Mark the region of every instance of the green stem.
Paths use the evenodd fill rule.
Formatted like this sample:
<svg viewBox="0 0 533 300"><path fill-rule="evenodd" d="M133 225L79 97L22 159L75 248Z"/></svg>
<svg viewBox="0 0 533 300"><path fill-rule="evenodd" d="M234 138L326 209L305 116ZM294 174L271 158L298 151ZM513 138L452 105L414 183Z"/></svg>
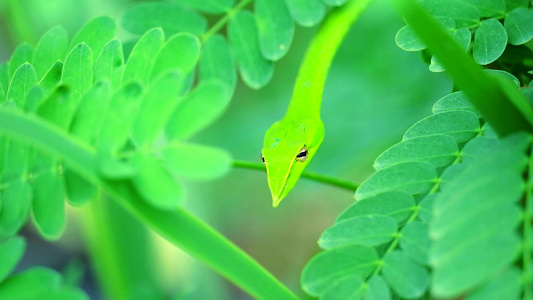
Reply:
<svg viewBox="0 0 533 300"><path fill-rule="evenodd" d="M240 2L234 7L229 11L206 32L201 36L202 43L203 42L204 42L209 39L209 38L220 30L237 12L241 10L252 1L250 0L243 0Z"/></svg>
<svg viewBox="0 0 533 300"><path fill-rule="evenodd" d="M332 177L313 172L308 171L304 171L301 176L301 178L305 178L344 189L348 190L354 193L359 186L359 184L355 183L345 180L334 177ZM235 160L232 165L236 168L250 169L263 171L266 172L266 168L264 164L244 161Z"/></svg>
<svg viewBox="0 0 533 300"><path fill-rule="evenodd" d="M0 131L6 133L9 137L31 145L38 150L59 158L71 169L93 184L98 186L120 205L163 237L189 254L202 261L254 297L262 299L296 299L297 297L292 293L257 262L231 242L206 224L185 210L180 208L166 211L157 209L147 203L137 192L129 180L110 180L100 177L98 171L97 157L94 149L74 139L64 132L35 117L4 108L0 108Z"/></svg>
<svg viewBox="0 0 533 300"><path fill-rule="evenodd" d="M531 131L533 122L533 109L521 93L510 82L493 77L482 71L481 67L475 63L471 57L463 51L455 40L413 0L390 0L410 27L435 55L453 79L455 84L464 92L472 103L500 136L504 136L521 130Z"/></svg>

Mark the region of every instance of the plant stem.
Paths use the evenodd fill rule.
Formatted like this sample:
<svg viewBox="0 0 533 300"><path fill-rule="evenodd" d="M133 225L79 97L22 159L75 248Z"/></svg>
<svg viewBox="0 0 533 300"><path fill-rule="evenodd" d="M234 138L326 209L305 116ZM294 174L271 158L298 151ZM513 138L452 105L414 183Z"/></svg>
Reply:
<svg viewBox="0 0 533 300"><path fill-rule="evenodd" d="M242 9L252 1L250 0L243 0L240 2L234 7L230 10L206 32L201 36L202 43L203 42L204 42L209 39L209 38L220 30L236 13Z"/></svg>
<svg viewBox="0 0 533 300"><path fill-rule="evenodd" d="M356 183L334 177L332 177L317 173L308 171L304 171L301 176L301 178L305 178L322 183L327 184L344 189L354 192L360 185ZM234 160L233 165L236 168L250 169L264 171L266 172L266 168L263 164L244 161Z"/></svg>
<svg viewBox="0 0 533 300"><path fill-rule="evenodd" d="M234 244L212 228L185 210L180 208L172 210L159 210L150 205L138 194L130 180L110 180L100 177L98 170L98 158L94 149L68 135L68 134L36 117L0 107L0 130L12 138L24 143L29 144L38 150L61 159L65 165L105 192L115 201L133 215L148 225L160 235L192 256L202 261L254 297L261 299L298 299L295 295L291 292L257 262Z"/></svg>

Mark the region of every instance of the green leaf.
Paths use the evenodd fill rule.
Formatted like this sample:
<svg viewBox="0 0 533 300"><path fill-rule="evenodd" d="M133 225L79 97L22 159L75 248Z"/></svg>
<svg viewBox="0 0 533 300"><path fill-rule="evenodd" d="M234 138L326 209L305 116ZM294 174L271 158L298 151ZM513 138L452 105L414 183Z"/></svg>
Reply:
<svg viewBox="0 0 533 300"><path fill-rule="evenodd" d="M490 69L485 69L484 72L486 72L490 74L492 76L496 76L501 78L505 78L505 79L510 81L518 87L520 87L520 81L512 74L508 72L502 70Z"/></svg>
<svg viewBox="0 0 533 300"><path fill-rule="evenodd" d="M351 245L338 248L328 251L324 251L313 257L307 264L302 271L301 280L302 287L309 295L318 296L324 294L334 283L347 277L358 276L362 278L366 277L374 269L378 262L378 256L375 250L366 246L356 245Z"/></svg>
<svg viewBox="0 0 533 300"><path fill-rule="evenodd" d="M446 166L452 163L459 156L459 150L457 144L454 139L447 135L433 135L435 136L418 137L405 140L391 147L381 154L374 162L374 168L378 170L397 164L408 162L424 161L430 163L436 168Z"/></svg>
<svg viewBox="0 0 533 300"><path fill-rule="evenodd" d="M14 51L11 57L9 67L9 78L12 79L17 69L21 66L26 63L30 63L32 60L33 55L34 51L33 47L25 43L23 43L18 46Z"/></svg>
<svg viewBox="0 0 533 300"><path fill-rule="evenodd" d="M94 84L105 80L110 82L114 90L116 90L120 87L122 83L124 59L122 44L119 40L113 39L106 44L103 49L100 55L97 59L95 63L94 78Z"/></svg>
<svg viewBox="0 0 533 300"><path fill-rule="evenodd" d="M533 38L533 26L530 25L533 23L533 11L524 7L520 7L513 10L506 14L504 22L504 27L508 35L509 43L513 45L519 45L523 44L527 42Z"/></svg>
<svg viewBox="0 0 533 300"><path fill-rule="evenodd" d="M439 114L444 112L455 111L468 111L474 113L477 117L481 117L479 111L475 108L462 91L458 91L447 95L438 100L434 105L432 109L433 114Z"/></svg>
<svg viewBox="0 0 533 300"><path fill-rule="evenodd" d="M187 139L196 134L210 125L222 115L230 101L231 97L226 85L221 84L217 81L204 81L199 84L196 89L189 93L178 107L174 111L166 127L166 133L170 140L178 140L182 141Z"/></svg>
<svg viewBox="0 0 533 300"><path fill-rule="evenodd" d="M463 299L467 300L501 299L521 299L521 291L523 283L522 280L522 275L519 269L515 267L511 267L497 274L491 278L484 284L473 292L468 295Z"/></svg>
<svg viewBox="0 0 533 300"><path fill-rule="evenodd" d="M379 194L375 196L366 198L362 200L358 201L348 208L338 217L337 222L360 216L380 214L389 216L395 219L397 223L401 223L407 220L411 215L415 206L415 202L412 196L404 192L393 191Z"/></svg>
<svg viewBox="0 0 533 300"><path fill-rule="evenodd" d="M4 156L6 158L3 163L4 163L3 178L5 181L20 180L26 176L27 176L27 171L29 159L29 147L21 144L12 140L7 140L4 145L5 149Z"/></svg>
<svg viewBox="0 0 533 300"><path fill-rule="evenodd" d="M254 89L259 89L266 85L272 78L274 67L272 62L265 59L261 53L258 44L257 28L254 20L254 16L250 11L238 11L233 18L229 21L228 28L228 35L239 69L242 79L246 85Z"/></svg>
<svg viewBox="0 0 533 300"><path fill-rule="evenodd" d="M80 101L82 96L92 87L93 81L93 54L90 48L86 44L82 43L74 47L67 57L64 64L61 80L63 84L67 85L72 95L72 98L77 105Z"/></svg>
<svg viewBox="0 0 533 300"><path fill-rule="evenodd" d="M107 81L99 81L84 95L75 115L69 130L73 135L86 142L90 143L94 142L95 135L99 133L104 121L105 120L101 117L105 115L109 107L111 96L111 84Z"/></svg>
<svg viewBox="0 0 533 300"><path fill-rule="evenodd" d="M2 197L2 212L0 216L0 235L5 236L11 236L17 233L18 231L25 223L29 214L32 196L32 186L26 181L22 180L18 180L10 183L8 187L4 189ZM0 299L2 299L1 295Z"/></svg>
<svg viewBox="0 0 533 300"><path fill-rule="evenodd" d="M234 0L169 0L170 2L174 2L180 5L186 5L195 9L202 12L210 14L220 14L228 12L232 8L234 4Z"/></svg>
<svg viewBox="0 0 533 300"><path fill-rule="evenodd" d="M287 52L291 45L294 34L294 23L284 0L255 0L254 5L255 21L258 32L259 47L262 54L267 60L276 61L283 57Z"/></svg>
<svg viewBox="0 0 533 300"><path fill-rule="evenodd" d="M398 226L396 220L391 217L383 215L366 215L368 216L353 217L336 223L331 227L324 231L318 242L321 248L325 249L329 249L350 244L356 244L368 246L377 246L391 241L397 232Z"/></svg>
<svg viewBox="0 0 533 300"><path fill-rule="evenodd" d="M200 84L205 81L219 80L220 83L224 83L228 88L228 89L232 95L236 85L237 77L233 57L225 38L218 34L211 37L206 41L204 43L199 63L199 78Z"/></svg>
<svg viewBox="0 0 533 300"><path fill-rule="evenodd" d="M169 70L177 70L184 76L190 73L195 67L198 61L200 54L200 40L194 35L187 33L180 33L169 38L166 43L157 55L157 59L155 61L151 75L152 78L157 78L158 76L166 74Z"/></svg>
<svg viewBox="0 0 533 300"><path fill-rule="evenodd" d="M475 62L481 65L486 65L493 62L501 56L505 49L507 44L507 34L502 24L495 18L483 20L476 31L474 38L473 51L473 55Z"/></svg>
<svg viewBox="0 0 533 300"><path fill-rule="evenodd" d="M461 0L424 0L420 3L434 16L439 17L451 17L457 23L457 28L466 27L477 25L479 21L480 17L480 12L476 7Z"/></svg>
<svg viewBox="0 0 533 300"><path fill-rule="evenodd" d="M182 32L190 33L198 36L205 32L207 27L207 22L203 16L181 6L164 3L143 3L135 6L127 10L122 19L122 26L128 31L135 34L142 34L154 27L161 27L167 36Z"/></svg>
<svg viewBox="0 0 533 300"><path fill-rule="evenodd" d="M391 299L390 291L388 287L381 277L377 275L374 275L368 282L368 284L366 296L365 300L387 300Z"/></svg>
<svg viewBox="0 0 533 300"><path fill-rule="evenodd" d="M455 168L450 170L452 176L441 187L441 192L435 200L433 207L434 216L430 228L430 235L434 241L430 254L430 263L434 269L432 292L437 297L454 297L479 284L488 277L512 263L520 251L520 240L516 232L516 227L521 219L521 211L516 204L522 196L524 189L522 173L527 163L524 146L519 139L529 142L528 135L515 135L501 141L490 138L478 138L467 144L464 151L471 153ZM479 251L479 249L490 249L490 251ZM461 272L456 272L459 267ZM481 143L476 141L486 141Z"/></svg>
<svg viewBox="0 0 533 300"><path fill-rule="evenodd" d="M162 155L169 167L176 175L194 179L204 180L217 178L226 174L231 170L232 160L230 156L227 152L220 149L196 144L182 144L175 143L167 146L162 150Z"/></svg>
<svg viewBox="0 0 533 300"><path fill-rule="evenodd" d="M331 6L341 6L347 2L349 0L321 0L325 3Z"/></svg>
<svg viewBox="0 0 533 300"><path fill-rule="evenodd" d="M426 224L419 222L412 222L407 224L402 229L400 233L400 237L399 242L401 248L411 259L420 264L427 265L428 263L428 257L429 249L431 242L428 232L428 228Z"/></svg>
<svg viewBox="0 0 533 300"><path fill-rule="evenodd" d="M437 195L438 194L429 194L420 202L419 207L419 214L418 216L420 220L426 223L428 223L432 218L432 210L434 201Z"/></svg>
<svg viewBox="0 0 533 300"><path fill-rule="evenodd" d="M66 169L64 172L65 188L69 205L78 207L95 198L98 194L98 188L93 185L87 181L82 177L70 169Z"/></svg>
<svg viewBox="0 0 533 300"><path fill-rule="evenodd" d="M323 18L325 14L325 7L320 0L286 0L286 3L289 10L295 21L301 26L306 27L310 27L314 26L320 22Z"/></svg>
<svg viewBox="0 0 533 300"><path fill-rule="evenodd" d="M6 89L8 88L11 77L9 71L9 62L5 62L1 64L0 65L0 84Z"/></svg>
<svg viewBox="0 0 533 300"><path fill-rule="evenodd" d="M0 82L0 103L1 105L4 101L5 103L6 97L5 92L2 84Z"/></svg>
<svg viewBox="0 0 533 300"><path fill-rule="evenodd" d="M49 290L39 294L39 298L42 299L69 300L89 300L89 297L81 290L74 287L64 286L59 289Z"/></svg>
<svg viewBox="0 0 533 300"><path fill-rule="evenodd" d="M506 5L504 0L465 0L465 2L477 7L480 13L481 17L496 17L503 16L505 13Z"/></svg>
<svg viewBox="0 0 533 300"><path fill-rule="evenodd" d="M460 29L453 31L453 37L458 43L461 48L465 53L469 50L471 42L471 33L469 29L465 28L460 28ZM435 56L433 56L431 60L431 63L429 67L430 71L435 72L441 72L445 70L445 68L443 67Z"/></svg>
<svg viewBox="0 0 533 300"><path fill-rule="evenodd" d="M29 92L33 86L37 85L37 76L35 70L31 64L25 63L18 68L13 76L13 77L7 92L6 101L10 102L14 102L18 108L23 108L25 105L25 100Z"/></svg>
<svg viewBox="0 0 533 300"><path fill-rule="evenodd" d="M56 61L52 66L46 73L39 83L43 88L45 92L46 95L48 95L54 91L58 86L61 82L62 74L64 65L62 61Z"/></svg>
<svg viewBox="0 0 533 300"><path fill-rule="evenodd" d="M407 51L420 51L426 49L425 45L416 35L410 28L410 27L406 25L400 29L397 33L395 37L395 42L402 50Z"/></svg>
<svg viewBox="0 0 533 300"><path fill-rule="evenodd" d="M403 139L405 140L417 137L440 135L450 135L459 144L466 142L475 136L480 132L480 126L478 117L472 113L465 111L451 111L432 115L421 120L408 129L404 135Z"/></svg>
<svg viewBox="0 0 533 300"><path fill-rule="evenodd" d="M355 300L362 299L365 293L366 287L365 283L361 276L357 274L352 274L354 275L344 277L338 281L333 283L331 287L319 298L322 300L329 300L346 299Z"/></svg>
<svg viewBox="0 0 533 300"><path fill-rule="evenodd" d="M423 194L428 192L433 187L436 182L438 177L435 169L431 164L424 162L410 162L396 165L380 170L373 174L364 181L356 191L355 198L359 200L389 191L402 191L414 195Z"/></svg>
<svg viewBox="0 0 533 300"><path fill-rule="evenodd" d="M33 54L32 65L35 67L38 78L41 79L58 60L62 60L66 57L69 41L68 32L61 26L56 26L47 31L40 39Z"/></svg>
<svg viewBox="0 0 533 300"><path fill-rule="evenodd" d="M35 113L37 110L38 106L40 106L45 99L45 92L43 88L39 85L35 85L29 92L26 98L24 110L28 112Z"/></svg>
<svg viewBox="0 0 533 300"><path fill-rule="evenodd" d="M510 11L518 7L527 7L529 3L529 0L505 0L506 6L506 10L509 11Z"/></svg>
<svg viewBox="0 0 533 300"><path fill-rule="evenodd" d="M59 86L41 105L37 110L37 114L45 119L49 122L65 130L69 128L70 124L75 113L77 105L75 100L73 99L72 94L68 88L64 86Z"/></svg>
<svg viewBox="0 0 533 300"><path fill-rule="evenodd" d="M50 240L58 239L66 226L66 220L64 203L65 195L65 189L63 179L59 174L55 172L46 171L38 175L37 175L33 182L33 201L32 205L33 209L33 216L38 229L42 236Z"/></svg>
<svg viewBox="0 0 533 300"><path fill-rule="evenodd" d="M0 299L19 299L23 300L38 299L43 299L39 296L48 291L59 289L61 280L60 275L55 271L41 267L34 267L34 268L27 270L10 277L1 284L0 285Z"/></svg>
<svg viewBox="0 0 533 300"><path fill-rule="evenodd" d="M22 257L24 253L26 246L26 242L24 238L19 236L15 236L2 241L0 244L0 257L2 257L2 262L0 265L0 283L11 273L18 263Z"/></svg>
<svg viewBox="0 0 533 300"><path fill-rule="evenodd" d="M72 49L77 45L81 43L85 43L92 51L95 58L99 56L103 49L105 44L114 38L116 32L117 26L114 20L107 16L102 16L93 19L86 23L75 35L72 40L70 45L70 49Z"/></svg>
<svg viewBox="0 0 533 300"><path fill-rule="evenodd" d="M99 149L113 153L121 148L127 140L132 127L137 117L138 112L142 102L143 96L142 86L137 83L130 83L114 94L110 104L98 137L98 147Z"/></svg>
<svg viewBox="0 0 533 300"><path fill-rule="evenodd" d="M133 81L138 81L141 83L148 83L149 81L153 66L156 59L157 55L163 46L165 37L161 28L154 28L141 37L133 49L129 57L125 66L123 82L125 83L129 83Z"/></svg>
<svg viewBox="0 0 533 300"><path fill-rule="evenodd" d="M174 176L170 172L168 168L164 165L162 161L149 154L137 153L131 158L131 163L137 168L138 172L132 179L136 189L148 203L160 209L175 209L180 205L185 195L183 189Z"/></svg>
<svg viewBox="0 0 533 300"><path fill-rule="evenodd" d="M428 286L429 278L427 271L421 266L414 262L403 252L396 250L385 255L383 262L384 264L382 269L383 277L391 288L402 298L417 298L423 295Z"/></svg>
<svg viewBox="0 0 533 300"><path fill-rule="evenodd" d="M149 88L142 102L138 118L134 124L132 135L133 138L139 148L148 148L154 142L157 137L163 130L174 109L180 101L179 95L183 85L183 78L182 73L170 72L156 80Z"/></svg>

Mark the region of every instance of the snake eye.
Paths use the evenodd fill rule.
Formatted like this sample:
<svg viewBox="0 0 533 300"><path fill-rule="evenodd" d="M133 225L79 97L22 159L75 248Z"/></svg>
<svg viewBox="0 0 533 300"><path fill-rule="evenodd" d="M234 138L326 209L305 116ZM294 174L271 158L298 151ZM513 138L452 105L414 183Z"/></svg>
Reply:
<svg viewBox="0 0 533 300"><path fill-rule="evenodd" d="M261 158L263 163L265 163L265 159L263 155L264 154L261 154Z"/></svg>
<svg viewBox="0 0 533 300"><path fill-rule="evenodd" d="M297 161L301 162L305 162L307 159L308 155L308 151L305 145L304 146L297 155L296 158Z"/></svg>

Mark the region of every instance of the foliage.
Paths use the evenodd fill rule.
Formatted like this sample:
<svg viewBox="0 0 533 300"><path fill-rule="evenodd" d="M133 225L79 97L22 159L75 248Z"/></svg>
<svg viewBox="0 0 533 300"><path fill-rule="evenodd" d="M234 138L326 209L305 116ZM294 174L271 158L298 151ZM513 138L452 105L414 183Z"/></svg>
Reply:
<svg viewBox="0 0 533 300"><path fill-rule="evenodd" d="M9 61L0 65L0 129L0 258L0 298L31 298L88 299L87 295L52 270L36 267L10 275L24 253L25 240L17 235L30 215L43 238L54 241L62 235L66 225L65 200L72 206L97 205L104 193L142 222L182 249L204 262L257 298L291 299L295 296L247 254L181 207L188 193L180 182L184 179L203 181L225 176L233 164L230 154L221 149L192 142L194 136L215 122L224 112L236 90L238 72L243 82L252 89L261 89L273 79L275 63L288 53L297 25L311 27L319 24L333 6L343 6L347 0L244 0L236 3L232 0L171 0L133 5L122 16L122 27L137 37L126 44L116 38L117 23L107 16L92 19L70 39L62 26L53 27L43 35L35 47L24 42L15 49ZM531 1L424 0L419 2L434 18L427 18L412 1L393 1L408 24L397 32L396 43L406 51L421 51L433 72L447 70L459 89L435 102L432 114L410 127L400 142L383 152L374 162L375 172L356 189L355 203L344 211L317 242L324 250L311 259L301 273L301 286L309 295L323 299L463 298L468 299L530 299L533 295L531 252L531 126L533 118L531 85L533 22ZM483 72L478 64L492 68ZM227 24L226 35L218 33Z"/></svg>

